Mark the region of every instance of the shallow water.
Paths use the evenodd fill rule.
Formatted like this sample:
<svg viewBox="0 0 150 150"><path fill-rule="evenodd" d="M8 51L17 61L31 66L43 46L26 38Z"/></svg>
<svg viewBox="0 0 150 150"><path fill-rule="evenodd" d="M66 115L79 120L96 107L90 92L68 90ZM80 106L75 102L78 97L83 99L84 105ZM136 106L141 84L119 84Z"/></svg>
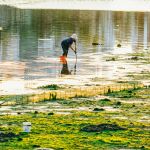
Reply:
<svg viewBox="0 0 150 150"><path fill-rule="evenodd" d="M33 92L33 88L43 84L54 83L75 84L79 84L83 81L88 82L86 79L95 76L113 79L117 76L116 68L118 64L106 62L104 58L105 54L123 54L142 51L150 48L150 13L121 12L101 11L82 11L60 10L21 10L3 6L0 6L0 25L3 29L0 34L0 94L7 94ZM77 33L78 37L78 56L77 65L74 53L70 49L68 57L68 63L66 67L60 63L59 57L62 53L60 44L63 39L71 35L73 33ZM97 42L102 45L96 46L92 45L93 42ZM121 44L121 47L117 47L117 44Z"/></svg>

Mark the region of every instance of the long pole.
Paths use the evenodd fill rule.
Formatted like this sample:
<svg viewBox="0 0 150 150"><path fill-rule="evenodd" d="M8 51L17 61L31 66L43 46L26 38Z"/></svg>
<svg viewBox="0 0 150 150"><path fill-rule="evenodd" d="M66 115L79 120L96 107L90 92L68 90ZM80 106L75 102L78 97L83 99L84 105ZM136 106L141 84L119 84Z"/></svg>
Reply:
<svg viewBox="0 0 150 150"><path fill-rule="evenodd" d="M74 52L76 56L76 59L74 67L74 75L76 73L76 69L77 59L77 52L75 50Z"/></svg>

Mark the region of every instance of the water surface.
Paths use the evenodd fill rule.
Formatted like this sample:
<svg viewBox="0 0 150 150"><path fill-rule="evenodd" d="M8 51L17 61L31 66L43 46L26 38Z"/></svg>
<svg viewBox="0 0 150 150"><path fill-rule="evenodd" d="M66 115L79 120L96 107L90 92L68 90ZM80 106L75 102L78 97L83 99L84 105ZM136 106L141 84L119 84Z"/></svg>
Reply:
<svg viewBox="0 0 150 150"><path fill-rule="evenodd" d="M150 43L150 13L123 12L103 11L94 11L48 10L23 10L2 6L0 6L0 25L3 29L0 34L0 94L24 93L26 89L33 88L43 83L52 83L56 81L66 84L66 83L73 84L80 83L82 79L85 80L85 79L95 75L104 78L108 77L113 79L116 74L115 69L115 63L109 65L104 61L103 56L108 53L113 54L123 54L137 52L149 49ZM71 35L72 33L76 33L79 37L78 42L78 56L77 65L74 54L70 49L68 57L68 64L64 66L59 62L59 56L63 53L60 44L63 39ZM92 45L93 41L102 44L98 46ZM121 48L116 46L121 43ZM66 71L70 75L65 75ZM75 81L67 79L75 79ZM63 70L67 68L67 71Z"/></svg>

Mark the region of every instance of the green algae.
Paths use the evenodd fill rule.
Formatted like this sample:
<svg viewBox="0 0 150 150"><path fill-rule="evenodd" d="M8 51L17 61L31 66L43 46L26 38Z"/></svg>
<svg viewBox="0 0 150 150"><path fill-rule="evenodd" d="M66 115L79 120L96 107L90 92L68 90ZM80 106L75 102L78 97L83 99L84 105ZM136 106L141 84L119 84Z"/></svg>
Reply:
<svg viewBox="0 0 150 150"><path fill-rule="evenodd" d="M55 84L50 84L52 85L47 85L39 87L39 88L43 89L52 90L57 90L63 88Z"/></svg>
<svg viewBox="0 0 150 150"><path fill-rule="evenodd" d="M16 116L8 115L1 115L0 118L1 122L0 123L1 127L0 128L1 132L11 132L20 136L16 138L12 138L6 142L0 142L0 149L10 150L17 149L21 150L25 149L32 150L38 147L45 147L54 149L58 150L59 149L73 149L71 150L80 149L89 149L93 150L106 149L148 149L150 148L148 144L150 135L148 117L146 120L146 116L148 116L149 103L146 103L149 99L150 88L140 88L142 89L126 90L118 92L109 93L109 97L107 98L92 100L84 98L75 98L71 100L57 100L54 102L60 102L64 106L72 107L85 106L89 107L108 106L118 107L119 111L102 111L98 112L88 111L72 111L72 113L67 115L54 113L49 115L50 112L41 113L43 112L21 114ZM128 130L108 131L110 130L100 132L90 133L84 132L80 130L87 125L103 124L116 124ZM32 122L32 129L30 133L22 135L22 123L26 121ZM121 94L130 94L130 98L124 97L120 97ZM144 96L142 103L142 105L140 101L143 96ZM145 120L142 119L145 118Z"/></svg>
<svg viewBox="0 0 150 150"><path fill-rule="evenodd" d="M134 97L135 98L139 95L136 95L136 90L137 92L139 88L137 89L133 89L129 90L131 89L127 90L121 90L123 91L110 92L105 95L119 98L129 98Z"/></svg>
<svg viewBox="0 0 150 150"><path fill-rule="evenodd" d="M16 139L9 141L9 143L0 143L0 146L10 149L14 147L20 149L33 149L33 145L38 145L41 147L47 147L55 149L61 149L59 148L67 149L71 148L75 150L78 145L78 149L94 149L105 148L105 149L129 147L130 148L139 148L144 145L146 145L146 138L148 138L148 134L146 134L146 130L143 131L143 126L138 123L129 128L128 125L129 125L128 121L124 122L119 122L119 120L106 120L104 114L96 113L85 112L79 113L77 112L71 115L57 115L49 116L45 112L45 114L41 113L35 116L32 114L16 116L1 116L2 122L9 124L7 128L5 128L6 132L8 130L15 133L21 132L22 128L22 122L27 120L32 122L32 132L24 137L19 141ZM91 124L96 124L101 122L105 123L108 122L115 122L120 124L121 126L128 127L128 131L105 131L101 133L89 133L81 132L80 129L86 125ZM83 119L83 116L87 118L89 119Z"/></svg>

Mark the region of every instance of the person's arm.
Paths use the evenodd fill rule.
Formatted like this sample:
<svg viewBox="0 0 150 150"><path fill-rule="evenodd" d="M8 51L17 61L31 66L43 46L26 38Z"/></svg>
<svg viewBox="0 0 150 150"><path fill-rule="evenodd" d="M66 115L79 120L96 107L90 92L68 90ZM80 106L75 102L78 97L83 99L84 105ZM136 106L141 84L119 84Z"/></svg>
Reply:
<svg viewBox="0 0 150 150"><path fill-rule="evenodd" d="M70 47L76 54L76 42L74 42L75 44L75 50L71 45Z"/></svg>
<svg viewBox="0 0 150 150"><path fill-rule="evenodd" d="M75 43L75 53L77 49L76 42L76 40L74 43Z"/></svg>

